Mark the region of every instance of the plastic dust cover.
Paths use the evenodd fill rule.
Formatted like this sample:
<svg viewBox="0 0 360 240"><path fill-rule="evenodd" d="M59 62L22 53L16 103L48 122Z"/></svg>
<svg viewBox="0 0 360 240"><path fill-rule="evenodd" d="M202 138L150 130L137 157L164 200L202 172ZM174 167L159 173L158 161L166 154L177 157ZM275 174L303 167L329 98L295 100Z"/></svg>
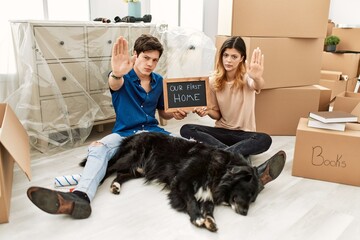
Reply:
<svg viewBox="0 0 360 240"><path fill-rule="evenodd" d="M8 95L5 101L9 103L28 133L31 145L42 152L57 151L82 144L88 137L93 127L98 125L115 122L115 114L108 85L108 75L111 70L111 54L113 44L119 36L125 37L129 43L129 54L132 54L134 41L143 33L151 34L157 37L164 45L164 52L155 71L165 78L208 76L214 68L214 61L216 50L214 44L203 32L180 28L170 28L165 24L137 23L66 22L52 21L10 21L11 26L17 70L17 79L19 87Z"/></svg>

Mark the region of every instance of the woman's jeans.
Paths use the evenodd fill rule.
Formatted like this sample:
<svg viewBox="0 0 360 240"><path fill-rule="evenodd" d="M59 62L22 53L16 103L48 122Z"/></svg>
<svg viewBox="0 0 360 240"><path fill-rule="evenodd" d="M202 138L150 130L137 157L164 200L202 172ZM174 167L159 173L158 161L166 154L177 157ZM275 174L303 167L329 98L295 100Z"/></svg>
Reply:
<svg viewBox="0 0 360 240"><path fill-rule="evenodd" d="M193 124L186 124L180 128L180 135L185 138L189 139L193 139L216 147L222 149L232 152L241 154L245 157L262 153L268 150L272 144L272 140L270 136L266 133L254 132L250 132L239 130L232 130L223 128L206 126Z"/></svg>

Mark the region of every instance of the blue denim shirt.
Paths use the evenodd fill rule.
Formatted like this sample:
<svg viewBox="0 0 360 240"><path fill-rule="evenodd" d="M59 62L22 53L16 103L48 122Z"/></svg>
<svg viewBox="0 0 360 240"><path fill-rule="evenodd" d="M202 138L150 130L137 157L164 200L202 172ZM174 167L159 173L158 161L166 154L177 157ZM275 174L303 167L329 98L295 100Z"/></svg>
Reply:
<svg viewBox="0 0 360 240"><path fill-rule="evenodd" d="M140 84L140 81L133 68L128 74L124 75L124 84L119 90L115 91L111 90L112 100L116 115L116 121L112 132L117 133L124 137L129 136L139 131L147 131L162 132L167 134L171 134L157 125L160 124L155 117L156 109L164 110L163 81L163 79L161 75L155 73L151 73L151 90L147 93Z"/></svg>

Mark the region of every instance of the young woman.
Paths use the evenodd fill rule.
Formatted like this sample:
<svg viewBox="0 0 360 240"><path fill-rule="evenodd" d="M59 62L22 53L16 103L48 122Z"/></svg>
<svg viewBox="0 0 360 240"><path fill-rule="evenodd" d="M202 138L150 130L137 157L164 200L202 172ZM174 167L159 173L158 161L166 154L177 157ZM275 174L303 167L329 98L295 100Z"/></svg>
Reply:
<svg viewBox="0 0 360 240"><path fill-rule="evenodd" d="M185 124L180 130L180 135L186 138L192 139L230 151L241 154L248 159L252 155L260 154L268 150L272 142L271 137L265 133L256 132L255 115L255 94L259 94L264 85L263 73L264 67L264 57L259 47L253 51L250 63L247 63L246 47L245 43L241 37L235 36L226 40L221 47L217 57L216 70L210 78L210 96L208 108L195 108L193 111L202 117L207 115L215 120L215 127L205 126L194 124ZM258 167L260 175L270 163L270 167L274 179L282 172L285 161L285 153L280 151L262 165ZM263 182L265 185L268 181Z"/></svg>

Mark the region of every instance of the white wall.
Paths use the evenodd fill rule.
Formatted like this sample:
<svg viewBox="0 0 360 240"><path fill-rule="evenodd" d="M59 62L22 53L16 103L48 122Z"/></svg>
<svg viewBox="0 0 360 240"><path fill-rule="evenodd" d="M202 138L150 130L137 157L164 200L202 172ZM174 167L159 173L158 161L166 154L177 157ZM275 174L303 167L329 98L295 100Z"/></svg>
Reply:
<svg viewBox="0 0 360 240"><path fill-rule="evenodd" d="M208 36L214 41L215 41L215 37L218 33L218 12L219 0L214 0L208 1L210 0L204 0L204 10L203 29L204 33ZM221 0L219 1L224 1L222 0Z"/></svg>
<svg viewBox="0 0 360 240"><path fill-rule="evenodd" d="M360 26L360 1L358 0L331 0L330 10L329 17L335 24L354 25L358 25L359 28Z"/></svg>
<svg viewBox="0 0 360 240"><path fill-rule="evenodd" d="M231 35L232 17L231 17L233 13L232 12L232 6L233 0L220 0L222 1L218 3L218 29L217 34L220 35Z"/></svg>

